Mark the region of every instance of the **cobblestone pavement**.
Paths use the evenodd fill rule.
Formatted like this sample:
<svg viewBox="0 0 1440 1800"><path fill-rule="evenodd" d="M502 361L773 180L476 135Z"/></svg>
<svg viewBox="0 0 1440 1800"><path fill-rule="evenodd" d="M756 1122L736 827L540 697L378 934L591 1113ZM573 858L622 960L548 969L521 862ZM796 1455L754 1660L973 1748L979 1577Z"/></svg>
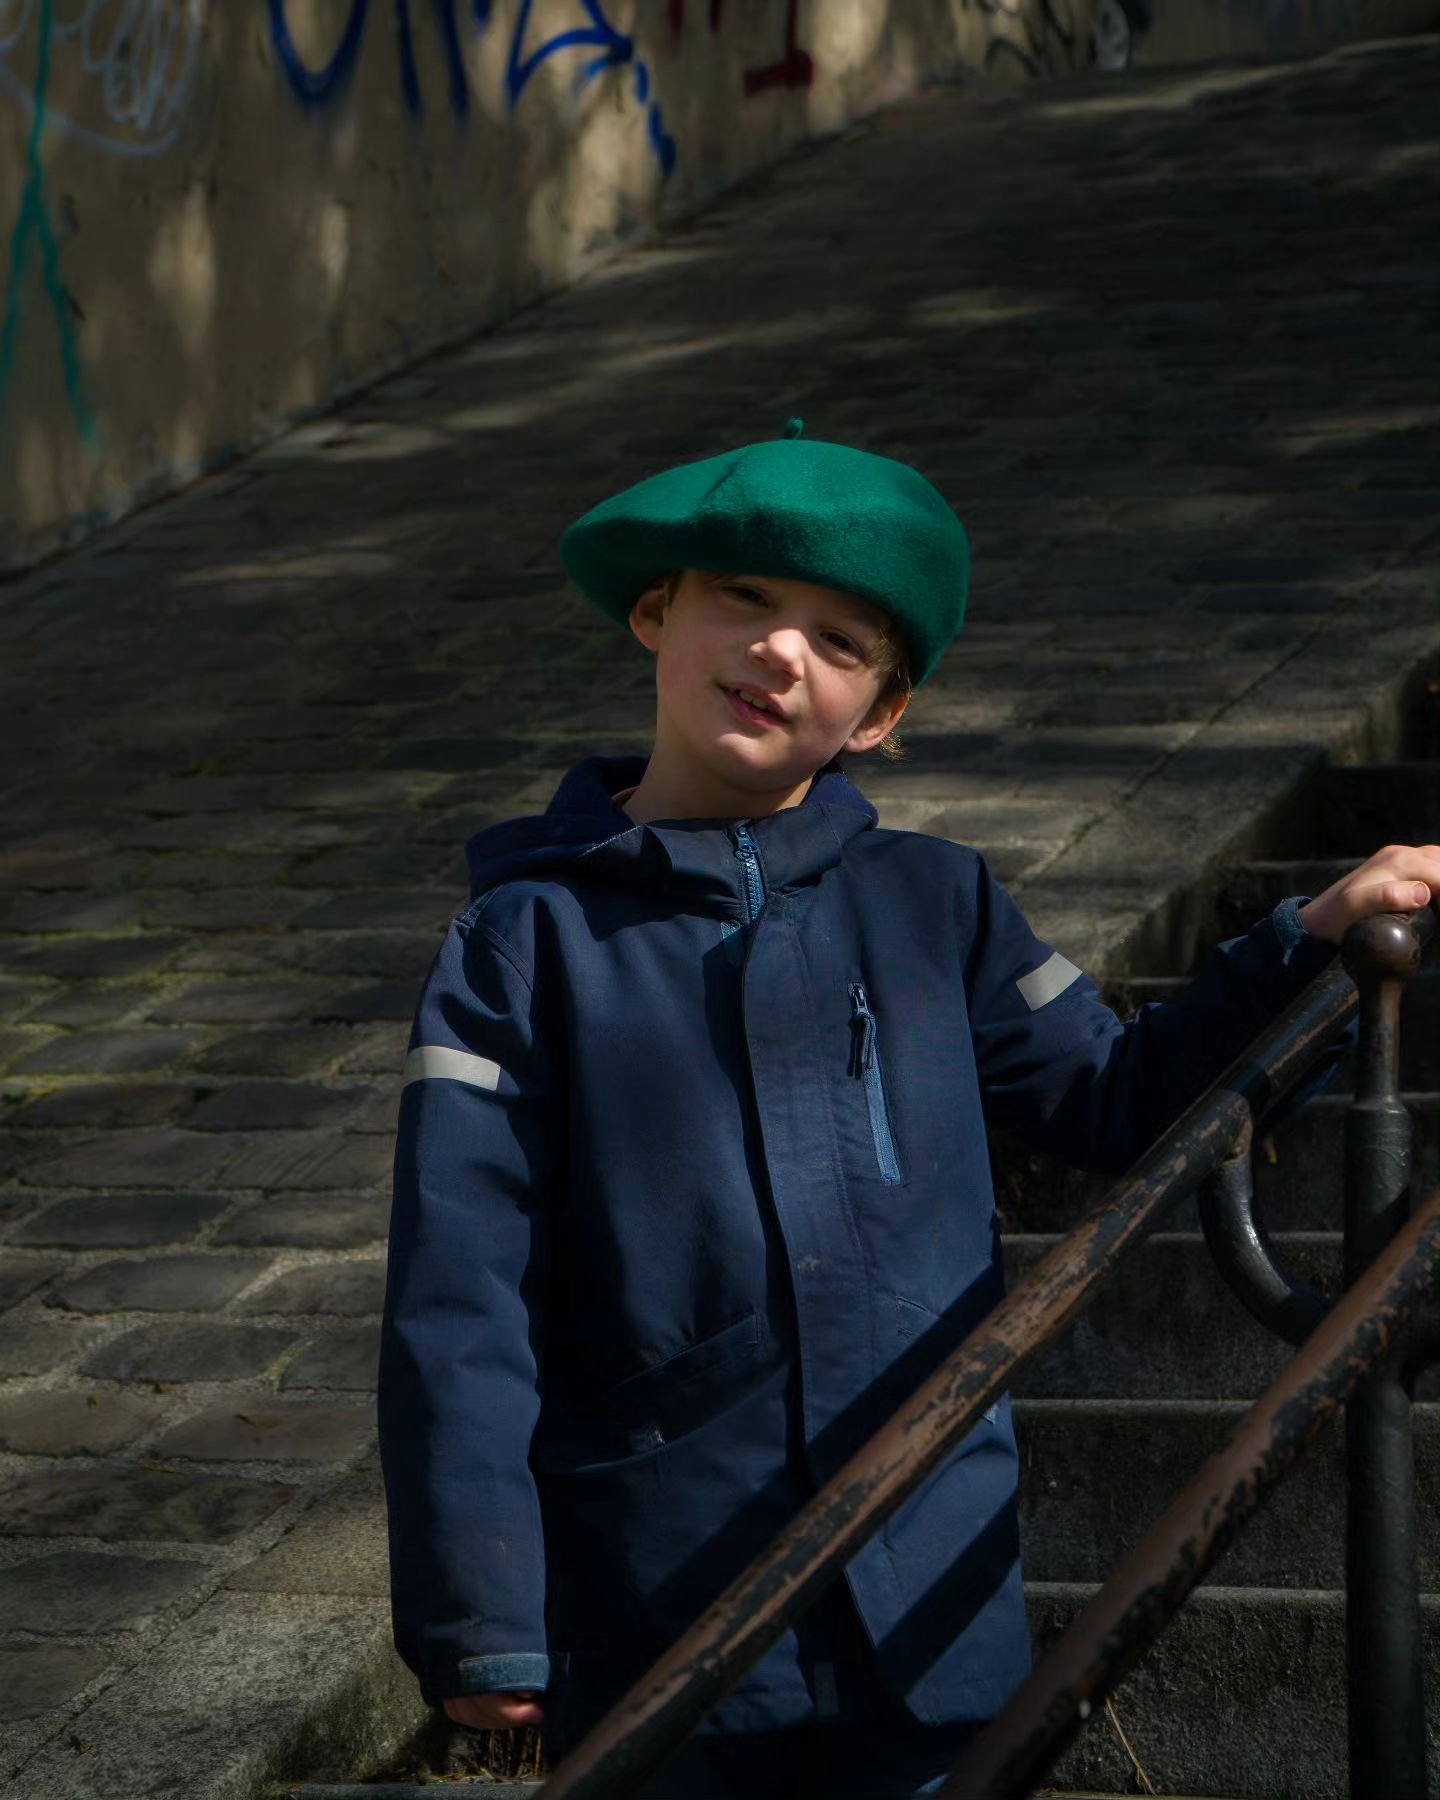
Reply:
<svg viewBox="0 0 1440 1800"><path fill-rule="evenodd" d="M796 160L504 328L385 385L0 594L4 716L0 1206L0 1702L13 1792L34 1800L163 1792L240 1793L322 1702L362 1749L382 1727L386 1620L370 1419L394 1087L417 983L463 891L462 839L485 821L539 804L582 750L644 744L650 670L638 650L563 586L555 540L581 508L663 463L777 433L785 422L915 460L957 504L975 542L973 622L913 714L910 761L869 781L889 820L980 842L1062 947L1102 968L1325 748L1355 748L1401 675L1440 635L1436 582L1440 229L1433 108L1440 40L1429 38L1276 67L1217 67L1015 90L937 89ZM341 1704L363 1675L370 1727ZM391 1722L414 1702L394 1683Z"/></svg>

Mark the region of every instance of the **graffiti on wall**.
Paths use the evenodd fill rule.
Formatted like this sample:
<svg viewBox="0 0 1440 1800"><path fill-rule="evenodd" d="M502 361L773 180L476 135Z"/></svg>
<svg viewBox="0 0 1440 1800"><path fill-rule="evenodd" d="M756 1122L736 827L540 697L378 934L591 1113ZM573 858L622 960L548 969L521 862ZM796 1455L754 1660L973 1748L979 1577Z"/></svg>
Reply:
<svg viewBox="0 0 1440 1800"><path fill-rule="evenodd" d="M599 0L580 0L588 22L542 40L526 55L525 48L534 0L521 0L507 59L506 84L507 102L513 111L532 76L551 57L570 48L598 49L599 54L586 59L577 73L575 84L577 92L610 68L631 65L636 102L646 109L648 139L664 176L670 176L678 155L673 138L665 131L660 105L651 95L651 77L647 65L635 55L634 40L618 32L605 16Z"/></svg>
<svg viewBox="0 0 1440 1800"><path fill-rule="evenodd" d="M769 63L747 67L742 73L742 90L748 97L777 87L789 90L812 87L815 73L813 59L798 41L798 0L786 0L783 49L778 59ZM685 29L687 0L667 0L667 13L672 35L677 36ZM708 0L708 24L712 35L720 30L724 18L725 0Z"/></svg>
<svg viewBox="0 0 1440 1800"><path fill-rule="evenodd" d="M94 415L84 388L76 326L84 315L60 277L60 250L45 181L41 144L48 133L75 140L108 155L132 158L157 156L173 143L196 86L203 24L203 0L0 0L0 91L14 98L27 116L21 197L8 244L9 257L0 316L0 417L5 406L21 338L28 276L35 266L57 340L64 391L75 424L87 444L95 440ZM81 77L68 85L73 98L63 111L52 102L52 82L58 63ZM28 80L15 65L28 58L33 72Z"/></svg>
<svg viewBox="0 0 1440 1800"><path fill-rule="evenodd" d="M331 103L345 91L357 65L370 11L370 0L353 0L331 55L317 67L307 66L294 41L284 0L268 0L272 41L281 67L296 97L307 105L322 106ZM470 97L457 14L458 0L430 0L445 58L449 103L458 120L468 115ZM395 47L401 88L408 110L417 117L423 111L423 96L416 63L410 0L394 0ZM471 0L467 8L472 24L481 28L489 21L491 0Z"/></svg>
<svg viewBox="0 0 1440 1800"><path fill-rule="evenodd" d="M1089 22L1077 0L961 0L962 11L982 16L987 28L986 68L1007 64L1016 65L1030 79L1066 73L1085 66L1091 55Z"/></svg>
<svg viewBox="0 0 1440 1800"><path fill-rule="evenodd" d="M92 440L96 426L83 383L77 328L84 314L60 277L60 243L46 187L41 145L48 134L69 138L110 156L155 158L173 146L193 101L201 65L207 0L0 0L0 87L25 113L24 183L11 234L0 316L0 413L4 408L26 321L21 317L35 274L56 336L67 402L83 438ZM617 29L605 10L614 0L515 0L504 58L503 95L507 111L515 112L538 71L557 58L575 62L572 87L576 95L610 71L625 70L662 178L672 174L679 154L664 119L650 65L638 54L635 38ZM421 116L427 103L415 48L416 8L427 7L440 48L446 97L456 123L467 120L471 104L466 40L498 27L496 0L388 0L400 89L411 116ZM355 72L372 16L387 0L341 0L335 40L310 62L295 42L285 0L266 0L271 40L280 69L294 96L308 108L323 108L343 96ZM774 9L783 33L777 56L742 69L741 86L746 95L811 87L814 61L799 41L799 0ZM714 34L725 24L725 0L707 0L709 29ZM672 35L685 28L685 0L667 0ZM53 78L60 67L80 78L65 83L65 107L55 105Z"/></svg>
<svg viewBox="0 0 1440 1800"><path fill-rule="evenodd" d="M1098 69L1107 72L1116 72L1129 67L1135 51L1153 22L1148 0L1097 0L1095 20L1091 38L1091 60Z"/></svg>
<svg viewBox="0 0 1440 1800"><path fill-rule="evenodd" d="M534 24L535 0L519 0L505 59L504 91L507 110L514 111L534 75L548 61L567 52L586 52L574 76L576 93L610 69L630 68L636 102L644 109L648 139L663 173L668 176L676 161L676 146L665 128L659 102L653 97L650 69L636 53L635 41L611 24L601 0L576 0L556 27L553 7L547 9L553 22L548 36ZM358 59L370 10L370 0L353 0L332 54L316 68L304 63L289 27L285 0L268 0L272 38L280 65L296 97L308 106L323 106L335 100L349 84ZM493 0L431 0L431 9L443 48L450 108L458 123L468 116L470 98L461 28L483 33L492 22ZM410 0L393 0L396 52L400 84L408 111L417 118L424 110L424 98L416 64Z"/></svg>
<svg viewBox="0 0 1440 1800"><path fill-rule="evenodd" d="M512 114L538 70L557 57L579 54L572 85L576 94L611 70L628 69L636 103L643 109L649 144L664 176L670 176L677 159L676 143L666 129L650 66L638 55L635 39L619 30L607 15L604 0L569 0L562 6L542 0L517 0L504 63L504 100ZM313 65L305 61L291 32L286 0L267 0L272 40L278 63L295 97L308 107L323 108L342 96L357 68L373 0L351 0L330 52ZM450 109L457 123L467 118L471 101L462 33L486 32L496 11L494 0L430 0L430 9L442 48ZM742 70L741 88L748 97L773 89L809 89L815 77L814 60L798 40L799 0L784 0L782 41L777 58ZM417 119L424 112L425 98L416 62L412 8L419 0L392 0L395 50L400 87L408 110ZM667 0L667 16L673 36L683 31L686 20L685 0ZM724 21L725 0L708 0L709 29L718 33Z"/></svg>
<svg viewBox="0 0 1440 1800"><path fill-rule="evenodd" d="M193 96L198 73L204 20L201 0L0 0L0 87L31 113L43 110L43 129L80 141L114 156L144 157L160 154L172 145ZM73 85L78 103L64 113L38 95L39 73L33 88L12 65L20 52L44 55L46 84L56 57L76 62L83 80Z"/></svg>

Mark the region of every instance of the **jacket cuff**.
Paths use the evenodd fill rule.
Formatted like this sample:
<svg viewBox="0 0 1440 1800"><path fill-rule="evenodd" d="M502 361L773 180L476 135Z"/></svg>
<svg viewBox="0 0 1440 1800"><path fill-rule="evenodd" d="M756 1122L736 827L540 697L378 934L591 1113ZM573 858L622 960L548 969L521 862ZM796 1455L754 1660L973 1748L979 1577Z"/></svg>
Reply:
<svg viewBox="0 0 1440 1800"><path fill-rule="evenodd" d="M1281 947L1287 953L1308 939L1309 934L1299 919L1300 909L1309 903L1310 896L1285 898L1274 909L1271 915L1271 923Z"/></svg>
<svg viewBox="0 0 1440 1800"><path fill-rule="evenodd" d="M1310 902L1311 896L1298 896L1282 900L1269 915L1268 922L1281 951L1284 965L1308 976L1318 972L1335 956L1337 947L1326 940L1314 937L1303 925L1299 917L1300 910Z"/></svg>
<svg viewBox="0 0 1440 1800"><path fill-rule="evenodd" d="M458 1664L456 1674L460 1684L457 1697L497 1692L522 1690L543 1691L548 1685L551 1667L549 1655L542 1653L501 1653L463 1658Z"/></svg>

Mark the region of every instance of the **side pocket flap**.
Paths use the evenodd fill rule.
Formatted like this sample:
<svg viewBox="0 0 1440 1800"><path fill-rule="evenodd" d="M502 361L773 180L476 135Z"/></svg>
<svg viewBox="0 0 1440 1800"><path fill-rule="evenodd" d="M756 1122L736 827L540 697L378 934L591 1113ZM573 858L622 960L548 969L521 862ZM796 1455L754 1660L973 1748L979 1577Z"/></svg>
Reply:
<svg viewBox="0 0 1440 1800"><path fill-rule="evenodd" d="M711 1382L736 1362L751 1358L760 1341L759 1319L753 1308L749 1313L644 1370L622 1380L609 1391L606 1402L625 1422L634 1423L654 1413L662 1401L667 1411L677 1402L697 1405Z"/></svg>

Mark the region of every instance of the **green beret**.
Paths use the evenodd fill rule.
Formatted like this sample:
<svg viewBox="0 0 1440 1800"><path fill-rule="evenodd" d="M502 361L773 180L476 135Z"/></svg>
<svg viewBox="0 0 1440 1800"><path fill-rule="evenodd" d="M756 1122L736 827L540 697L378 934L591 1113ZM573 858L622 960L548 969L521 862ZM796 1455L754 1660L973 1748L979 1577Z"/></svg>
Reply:
<svg viewBox="0 0 1440 1800"><path fill-rule="evenodd" d="M568 528L560 544L564 565L577 586L608 615L624 625L639 593L668 570L686 568L797 579L847 592L875 605L899 625L907 647L911 678L917 685L928 677L964 620L970 552L961 522L935 487L906 463L838 444L787 435L665 470L600 503Z"/></svg>

